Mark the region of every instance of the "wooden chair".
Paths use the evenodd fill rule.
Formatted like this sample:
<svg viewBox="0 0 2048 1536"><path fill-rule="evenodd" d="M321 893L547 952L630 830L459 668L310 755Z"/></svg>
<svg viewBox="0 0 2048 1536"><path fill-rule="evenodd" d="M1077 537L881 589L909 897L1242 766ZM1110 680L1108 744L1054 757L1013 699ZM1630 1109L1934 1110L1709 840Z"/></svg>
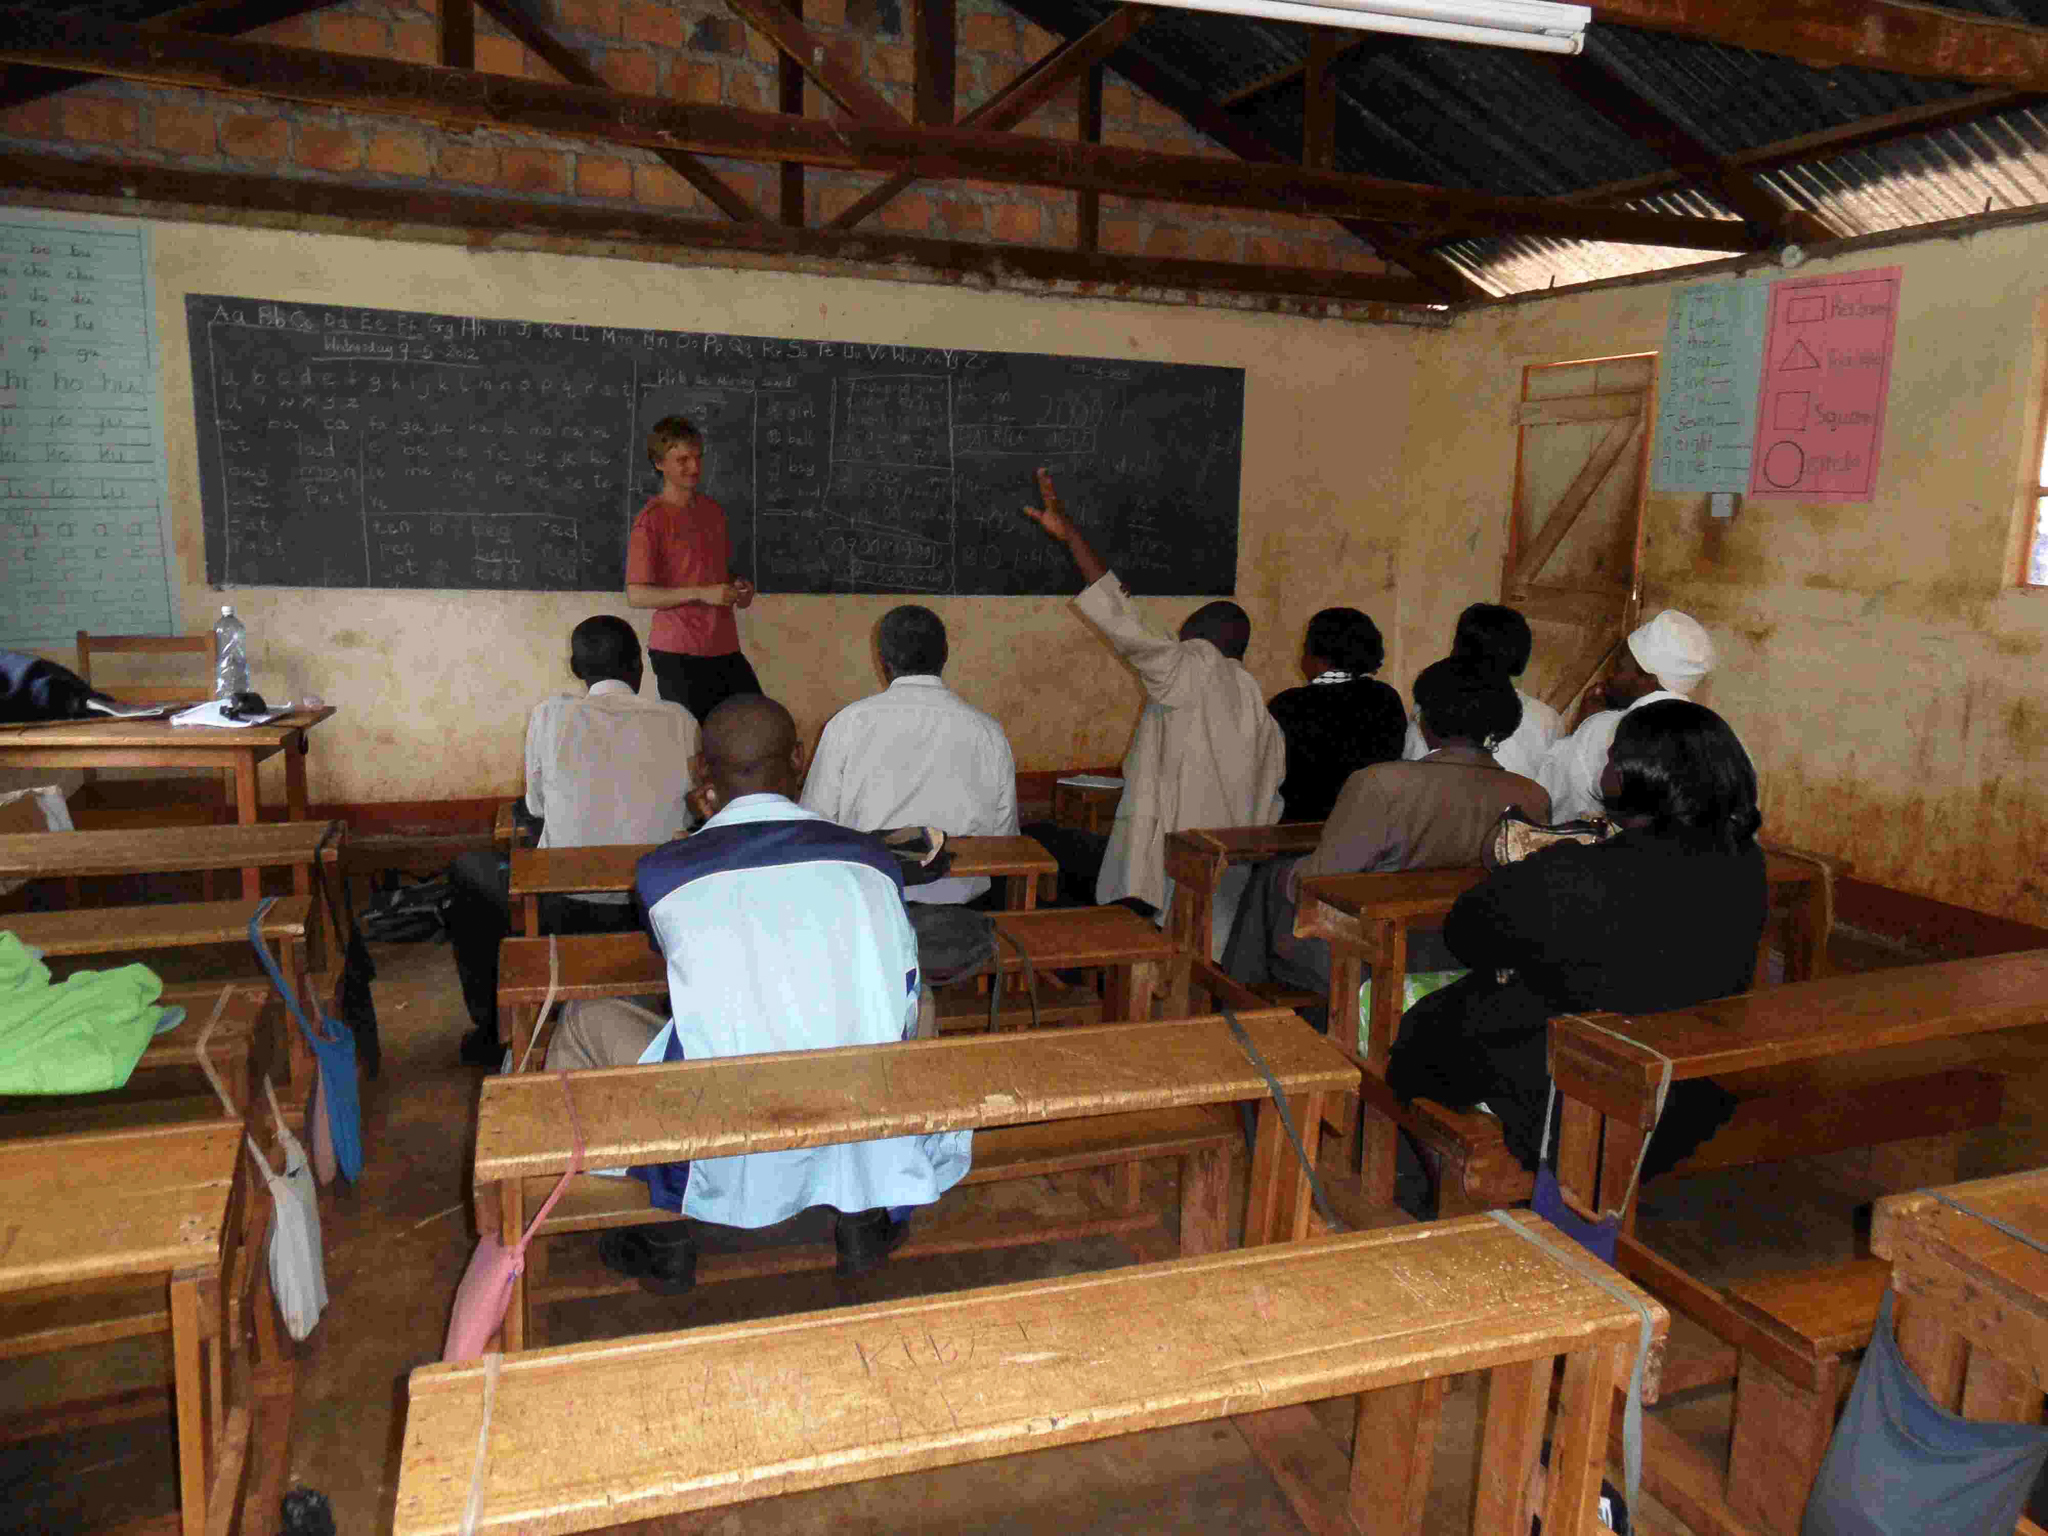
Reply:
<svg viewBox="0 0 2048 1536"><path fill-rule="evenodd" d="M1232 1416L1244 1427L1317 1398L1356 1395L1356 1431L1348 1472L1336 1456L1329 1487L1289 1465L1281 1488L1318 1515L1310 1529L1420 1533L1444 1393L1451 1375L1483 1372L1488 1380L1468 1527L1482 1536L1526 1536L1534 1514L1555 1532L1593 1531L1612 1383L1626 1381L1643 1332L1638 1308L1523 1234L1569 1243L1531 1215L1327 1238L830 1312L509 1356L479 1366L426 1366L412 1373L394 1525L395 1536L440 1536L463 1527L473 1498L477 1533L583 1531L793 1492ZM1551 1463L1539 1508L1530 1491L1548 1425ZM1651 1376L1666 1315L1649 1302ZM1553 1425L1549 1397L1558 1360L1565 1367Z"/></svg>
<svg viewBox="0 0 2048 1536"><path fill-rule="evenodd" d="M78 672L83 679L126 703L145 704L198 702L212 695L211 661L215 643L211 633L178 636L96 635L80 629L76 637ZM136 827L203 826L235 821L234 797L227 776L203 770L145 778L106 779L96 770L86 769L84 785L69 799L75 825L81 830L119 830ZM93 676L95 653L105 656L204 657L191 682L127 684ZM208 900L213 896L213 870L201 871L202 893Z"/></svg>

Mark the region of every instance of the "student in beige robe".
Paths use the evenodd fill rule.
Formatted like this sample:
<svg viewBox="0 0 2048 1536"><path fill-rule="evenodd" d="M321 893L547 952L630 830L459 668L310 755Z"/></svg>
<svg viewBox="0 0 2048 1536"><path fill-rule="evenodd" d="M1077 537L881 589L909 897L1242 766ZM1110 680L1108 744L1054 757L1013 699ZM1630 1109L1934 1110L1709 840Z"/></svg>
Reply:
<svg viewBox="0 0 2048 1536"><path fill-rule="evenodd" d="M1164 836L1182 829L1272 823L1278 820L1285 753L1283 739L1255 680L1241 662L1250 638L1250 620L1234 602L1213 602L1195 611L1172 638L1150 629L1119 582L1063 510L1048 470L1037 471L1042 506L1023 510L1068 551L1086 585L1074 603L1139 675L1148 698L1123 764L1125 785L1095 888L1099 904L1135 897L1162 914L1171 895L1164 865ZM1218 892L1219 921L1237 893Z"/></svg>

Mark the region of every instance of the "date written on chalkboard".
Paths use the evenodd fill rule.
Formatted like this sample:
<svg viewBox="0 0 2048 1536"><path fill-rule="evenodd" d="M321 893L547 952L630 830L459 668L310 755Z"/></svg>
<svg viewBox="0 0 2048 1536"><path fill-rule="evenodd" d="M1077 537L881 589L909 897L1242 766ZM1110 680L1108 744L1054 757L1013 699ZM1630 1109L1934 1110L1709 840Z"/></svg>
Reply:
<svg viewBox="0 0 2048 1536"><path fill-rule="evenodd" d="M1069 504L1131 587L1157 593L1223 594L1234 589L1243 394L1242 370L1113 360L574 325L194 295L187 299L209 580L217 584L618 591L631 525L659 484L643 453L647 430L664 415L687 415L708 439L703 491L727 512L733 568L769 592L1051 593L1073 585L1062 558L1021 517L1038 464L1054 466Z"/></svg>

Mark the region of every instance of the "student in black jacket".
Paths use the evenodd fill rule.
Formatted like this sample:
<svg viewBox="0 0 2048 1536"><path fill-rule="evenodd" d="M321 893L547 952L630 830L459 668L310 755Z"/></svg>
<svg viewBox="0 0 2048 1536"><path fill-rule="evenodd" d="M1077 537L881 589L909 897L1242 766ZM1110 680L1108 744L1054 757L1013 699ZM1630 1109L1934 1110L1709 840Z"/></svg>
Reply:
<svg viewBox="0 0 2048 1536"><path fill-rule="evenodd" d="M1483 1101L1502 1121L1507 1144L1528 1168L1536 1166L1548 1101L1547 1020L1562 1012L1650 1013L1680 1008L1748 990L1768 902L1755 772L1738 739L1718 714L1688 700L1644 704L1623 717L1600 785L1608 811L1623 830L1603 845L1559 844L1499 870L1458 900L1446 922L1442 938L1471 975L1420 1002L1406 1013L1389 1063L1388 1085L1403 1103L1423 1096L1460 1109ZM1735 1101L1709 1079L1674 1083L1642 1172L1650 1178L1681 1160L1725 1121Z"/></svg>
<svg viewBox="0 0 2048 1536"><path fill-rule="evenodd" d="M1307 628L1300 668L1308 684L1275 694L1268 706L1286 741L1286 774L1280 786L1283 821L1326 820L1347 778L1361 767L1400 760L1408 721L1398 692L1372 676L1385 657L1381 634L1369 616L1353 608L1329 608L1316 613Z"/></svg>

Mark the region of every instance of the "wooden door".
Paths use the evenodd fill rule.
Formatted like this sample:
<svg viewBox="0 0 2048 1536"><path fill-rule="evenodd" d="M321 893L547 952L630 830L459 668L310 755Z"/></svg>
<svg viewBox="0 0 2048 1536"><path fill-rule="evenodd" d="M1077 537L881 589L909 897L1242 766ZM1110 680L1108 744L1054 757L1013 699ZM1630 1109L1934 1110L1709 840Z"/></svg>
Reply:
<svg viewBox="0 0 2048 1536"><path fill-rule="evenodd" d="M1617 650L1635 620L1640 598L1641 535L1657 357L1640 355L1525 367L1519 409L1517 466L1501 600L1525 613L1536 643L1524 690L1565 711Z"/></svg>

